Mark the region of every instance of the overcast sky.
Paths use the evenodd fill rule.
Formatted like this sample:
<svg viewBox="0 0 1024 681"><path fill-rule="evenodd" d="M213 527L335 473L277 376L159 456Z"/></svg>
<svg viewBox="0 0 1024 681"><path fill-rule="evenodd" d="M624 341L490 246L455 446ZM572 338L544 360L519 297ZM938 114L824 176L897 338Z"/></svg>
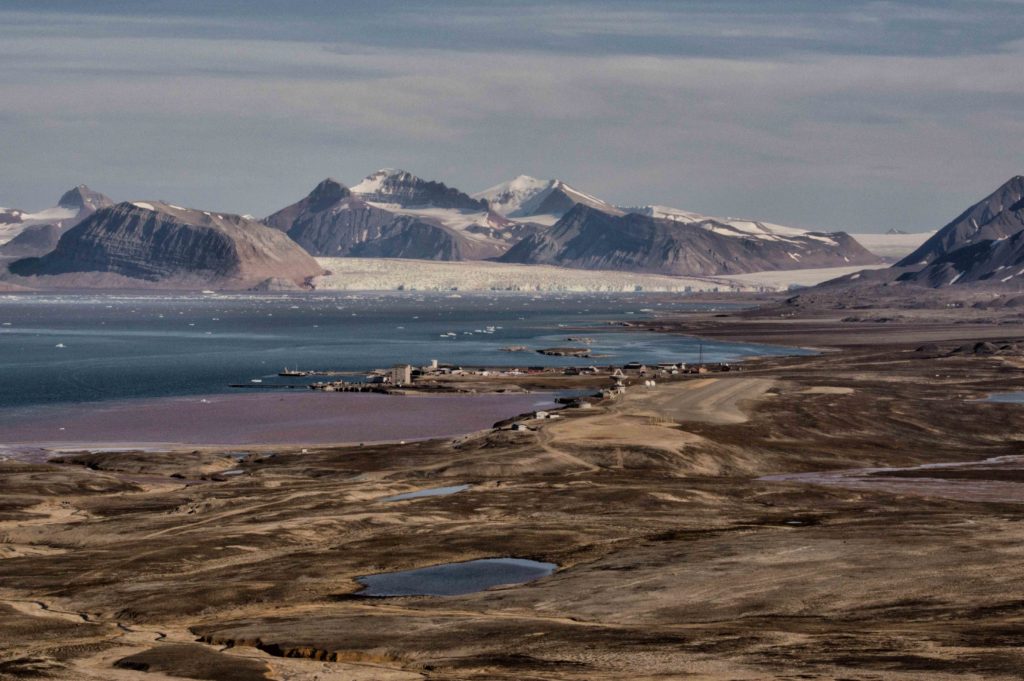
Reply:
<svg viewBox="0 0 1024 681"><path fill-rule="evenodd" d="M1018 0L900 2L723 0L541 2L449 1L103 1L0 0L0 205L30 209L52 206L63 190L82 182L117 199L163 199L200 208L265 215L304 196L319 180L330 175L349 185L379 167L396 167L473 192L520 174L560 178L620 205L658 203L720 216L742 216L812 228L866 231L935 229L1014 174L1024 173L1024 2Z"/></svg>

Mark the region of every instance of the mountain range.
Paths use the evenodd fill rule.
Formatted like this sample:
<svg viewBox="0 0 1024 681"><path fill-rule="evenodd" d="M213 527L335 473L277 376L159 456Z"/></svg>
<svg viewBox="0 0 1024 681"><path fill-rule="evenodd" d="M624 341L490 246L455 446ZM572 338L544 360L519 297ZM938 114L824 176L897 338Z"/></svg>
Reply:
<svg viewBox="0 0 1024 681"><path fill-rule="evenodd" d="M879 264L880 259L844 232L816 232L753 220L712 217L663 205L617 206L557 179L545 180L522 176L474 194L397 169L381 169L349 187L331 178L321 181L306 196L260 221L154 201L115 204L108 198L81 185L64 195L56 208L33 214L5 209L0 215L4 230L0 255L9 262L10 282L28 286L45 285L56 277L81 281L138 281L148 285L207 280L226 287L261 285L268 280L303 285L317 272L313 257L403 258L451 261L489 261L676 275L725 275L764 271ZM219 254L211 259L207 247Z"/></svg>
<svg viewBox="0 0 1024 681"><path fill-rule="evenodd" d="M269 216L264 223L281 230L316 256L394 257L436 260L495 260L503 262L672 274L725 274L764 270L870 264L879 260L844 233L824 234L748 220L722 220L662 206L623 208L576 189L560 180L539 180L524 175L471 196L438 182L425 181L405 171L384 169L349 188L330 178L321 182L305 198Z"/></svg>

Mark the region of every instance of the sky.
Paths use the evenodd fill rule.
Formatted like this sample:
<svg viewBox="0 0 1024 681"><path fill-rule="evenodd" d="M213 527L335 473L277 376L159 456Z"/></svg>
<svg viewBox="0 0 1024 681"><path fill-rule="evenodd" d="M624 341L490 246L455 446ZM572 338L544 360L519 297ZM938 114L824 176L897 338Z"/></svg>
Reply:
<svg viewBox="0 0 1024 681"><path fill-rule="evenodd" d="M0 0L0 205L33 210L52 206L64 190L83 182L117 200L159 199L203 209L266 215L301 198L326 176L351 186L375 169L394 166L472 193L521 174L558 178L619 205L662 204L722 217L746 217L814 229L865 232L934 230L1014 175L1024 173L1024 0L918 1L792 0L469 1L185 0Z"/></svg>

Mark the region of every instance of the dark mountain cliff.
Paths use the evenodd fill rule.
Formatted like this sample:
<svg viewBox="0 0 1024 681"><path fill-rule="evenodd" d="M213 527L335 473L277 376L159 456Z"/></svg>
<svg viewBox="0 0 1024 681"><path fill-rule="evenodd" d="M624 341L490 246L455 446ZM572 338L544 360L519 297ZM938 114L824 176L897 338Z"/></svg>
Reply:
<svg viewBox="0 0 1024 681"><path fill-rule="evenodd" d="M896 264L900 267L912 267L928 263L962 247L984 241L1008 237L1024 229L1024 176L1019 175L1010 179L991 194L969 208L931 237L915 251Z"/></svg>

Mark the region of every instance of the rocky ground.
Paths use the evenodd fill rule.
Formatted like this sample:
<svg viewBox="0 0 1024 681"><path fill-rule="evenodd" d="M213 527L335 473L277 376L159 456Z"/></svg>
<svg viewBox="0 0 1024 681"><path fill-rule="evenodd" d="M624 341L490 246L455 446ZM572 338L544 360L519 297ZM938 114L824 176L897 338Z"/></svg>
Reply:
<svg viewBox="0 0 1024 681"><path fill-rule="evenodd" d="M750 361L741 371L660 381L656 388L629 388L623 396L593 408L564 411L565 419L532 422L533 431L496 430L452 440L357 448L263 449L240 461L203 449L183 456L125 452L66 457L50 464L0 463L0 679L1019 679L1024 663L1024 491L1014 458L959 477L948 468L860 475L855 484L829 478L763 479L766 476L974 461L1024 454L1024 406L978 401L991 392L1022 389L1024 332L1015 324L960 317L957 310L890 322L842 322L842 315L803 320L699 316L654 325L664 332L687 332L828 348L822 355ZM524 585L462 596L369 599L354 596L359 575L495 556L525 557L559 564L555 575ZM421 488L473 484L452 496L382 503L382 497ZM980 502L977 487L996 484Z"/></svg>

